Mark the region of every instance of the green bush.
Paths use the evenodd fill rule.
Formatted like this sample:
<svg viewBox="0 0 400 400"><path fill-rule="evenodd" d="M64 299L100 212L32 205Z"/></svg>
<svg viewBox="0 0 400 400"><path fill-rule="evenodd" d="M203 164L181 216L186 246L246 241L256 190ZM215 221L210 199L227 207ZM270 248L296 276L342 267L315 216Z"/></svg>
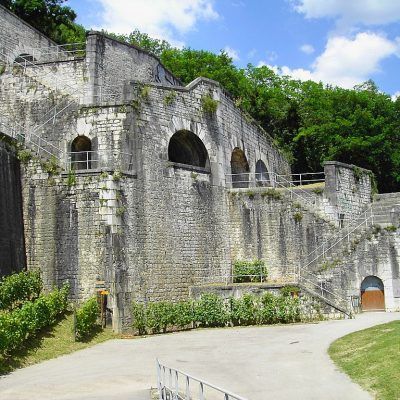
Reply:
<svg viewBox="0 0 400 400"><path fill-rule="evenodd" d="M229 319L229 314L224 303L222 298L215 294L211 293L203 293L200 298L195 304L194 310L195 322L200 326L212 327L221 326L225 326Z"/></svg>
<svg viewBox="0 0 400 400"><path fill-rule="evenodd" d="M147 327L151 329L152 333L157 333L166 332L168 326L171 326L175 324L175 305L170 302L163 301L161 302L148 303L146 310L146 321Z"/></svg>
<svg viewBox="0 0 400 400"><path fill-rule="evenodd" d="M133 329L137 330L138 334L142 335L146 334L146 310L144 304L140 303L133 302L132 305L132 325Z"/></svg>
<svg viewBox="0 0 400 400"><path fill-rule="evenodd" d="M97 320L99 313L99 307L97 301L98 300L94 297L83 303L81 307L77 310L76 315L76 336L77 340L83 340L86 338L98 327Z"/></svg>
<svg viewBox="0 0 400 400"><path fill-rule="evenodd" d="M244 294L241 298L237 299L233 298L230 299L231 306L231 310L230 319L233 325L252 325L257 324L258 320L259 309L259 305L256 298L251 294Z"/></svg>
<svg viewBox="0 0 400 400"><path fill-rule="evenodd" d="M4 355L9 353L21 347L24 341L35 334L42 329L55 323L58 316L62 314L67 310L68 300L69 286L65 285L62 289L57 289L47 295L42 295L34 301L24 303L21 307L9 312L0 313L0 353Z"/></svg>
<svg viewBox="0 0 400 400"><path fill-rule="evenodd" d="M23 272L17 273L4 277L0 280L0 310L11 310L20 306L27 301L32 301L38 298L42 289L42 282L39 273L35 271L36 272Z"/></svg>
<svg viewBox="0 0 400 400"><path fill-rule="evenodd" d="M184 328L193 323L195 318L194 315L194 304L192 300L188 300L186 301L182 301L175 304L175 325L181 328Z"/></svg>
<svg viewBox="0 0 400 400"><path fill-rule="evenodd" d="M268 273L263 260L254 260L250 261L236 260L233 266L233 283L254 282L260 282L266 279Z"/></svg>

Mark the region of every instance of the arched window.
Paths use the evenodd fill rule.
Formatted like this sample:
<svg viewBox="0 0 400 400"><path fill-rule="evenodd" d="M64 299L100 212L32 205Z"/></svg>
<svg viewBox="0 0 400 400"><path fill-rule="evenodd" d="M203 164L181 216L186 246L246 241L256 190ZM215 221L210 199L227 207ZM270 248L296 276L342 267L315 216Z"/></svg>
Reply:
<svg viewBox="0 0 400 400"><path fill-rule="evenodd" d="M92 169L92 142L88 137L84 136L78 136L71 142L71 169L82 170Z"/></svg>
<svg viewBox="0 0 400 400"><path fill-rule="evenodd" d="M202 141L193 132L182 130L177 132L171 137L168 148L168 154L169 160L175 163L208 169L210 169L208 153Z"/></svg>
<svg viewBox="0 0 400 400"><path fill-rule="evenodd" d="M258 160L256 164L256 175L255 173L256 182L257 186L271 186L271 183L269 174L265 164L262 160Z"/></svg>
<svg viewBox="0 0 400 400"><path fill-rule="evenodd" d="M18 64L27 65L28 65L36 61L34 57L31 55L27 53L22 53L15 58L14 62Z"/></svg>
<svg viewBox="0 0 400 400"><path fill-rule="evenodd" d="M384 285L381 279L375 276L367 276L363 281L361 285L361 305L363 311L368 310L385 310L384 291Z"/></svg>
<svg viewBox="0 0 400 400"><path fill-rule="evenodd" d="M232 188L247 188L249 185L249 166L246 157L244 153L241 149L236 147L232 153L231 160Z"/></svg>

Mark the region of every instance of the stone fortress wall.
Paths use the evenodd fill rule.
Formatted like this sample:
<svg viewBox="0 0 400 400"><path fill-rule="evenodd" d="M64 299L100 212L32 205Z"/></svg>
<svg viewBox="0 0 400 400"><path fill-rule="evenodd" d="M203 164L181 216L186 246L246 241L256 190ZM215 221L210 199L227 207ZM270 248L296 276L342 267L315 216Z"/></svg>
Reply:
<svg viewBox="0 0 400 400"><path fill-rule="evenodd" d="M110 293L108 306L112 308L114 329L121 330L129 325L131 301L177 300L188 296L190 287L226 280L236 259L263 259L269 269L271 279L292 282L301 268L310 261L310 253L338 233L349 215L360 215L371 202L370 176L341 163L326 163L325 193L308 192L315 207L310 207L300 195L276 186L280 198L272 196L265 186L274 186L274 174L290 177L290 166L267 134L237 108L227 92L215 82L200 77L185 87L150 54L92 31L87 36L86 54L29 65L24 71L8 65L0 77L0 116L7 121L18 121L28 131L32 129L57 148L57 165L64 169L52 168L48 160L33 159L21 164L24 226L28 269L40 269L48 288L70 281L73 300L80 301L94 294L96 280L105 280ZM375 235L363 254L379 250L379 259L361 255L361 246L367 238L360 239L355 249L358 258L340 256L340 261L348 265L347 271L334 262L328 270L316 262L308 268L345 296L353 294L365 276L378 274L385 282L388 309L400 307L398 284L398 232L385 232ZM0 30L0 49L17 25L28 26L0 7L1 17L8 21L8 31ZM39 46L44 39L32 29L31 47ZM213 100L218 107L211 111L204 109L204 99ZM84 160L70 151L87 145ZM262 175L267 182L257 184L257 165L263 165ZM53 114L54 118L43 125L43 116L48 117ZM384 246L376 246L376 241L388 244Z"/></svg>

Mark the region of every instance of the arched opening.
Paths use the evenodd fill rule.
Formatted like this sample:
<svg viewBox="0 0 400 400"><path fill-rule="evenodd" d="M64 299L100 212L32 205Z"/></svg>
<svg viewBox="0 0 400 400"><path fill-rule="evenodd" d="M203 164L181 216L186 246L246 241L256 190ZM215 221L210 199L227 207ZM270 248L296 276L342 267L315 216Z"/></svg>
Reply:
<svg viewBox="0 0 400 400"><path fill-rule="evenodd" d="M249 185L249 166L246 157L244 153L241 149L236 147L232 153L231 160L232 188L247 188Z"/></svg>
<svg viewBox="0 0 400 400"><path fill-rule="evenodd" d="M271 186L271 183L269 174L265 164L262 160L258 160L256 164L256 170L255 177L257 186Z"/></svg>
<svg viewBox="0 0 400 400"><path fill-rule="evenodd" d="M363 311L370 311L385 310L384 291L384 285L381 279L375 276L367 276L363 281L361 285L361 306Z"/></svg>
<svg viewBox="0 0 400 400"><path fill-rule="evenodd" d="M207 149L205 147L203 143L198 136L191 132L186 130L180 130L171 137L168 148L168 156L170 161L183 165L203 168L209 171L210 167Z"/></svg>
<svg viewBox="0 0 400 400"><path fill-rule="evenodd" d="M22 53L16 57L14 61L15 63L25 65L25 66L30 64L36 61L34 57L31 55L27 53Z"/></svg>
<svg viewBox="0 0 400 400"><path fill-rule="evenodd" d="M78 136L71 142L71 169L80 170L86 170L92 168L92 142L88 137L84 136Z"/></svg>

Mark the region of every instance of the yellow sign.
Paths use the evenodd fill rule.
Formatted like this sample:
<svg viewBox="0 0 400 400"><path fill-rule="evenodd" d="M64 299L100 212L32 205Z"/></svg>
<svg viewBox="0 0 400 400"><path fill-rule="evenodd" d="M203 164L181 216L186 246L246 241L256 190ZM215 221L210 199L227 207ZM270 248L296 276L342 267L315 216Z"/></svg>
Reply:
<svg viewBox="0 0 400 400"><path fill-rule="evenodd" d="M109 291L105 290L104 290L99 293L102 295L108 295L109 293Z"/></svg>

